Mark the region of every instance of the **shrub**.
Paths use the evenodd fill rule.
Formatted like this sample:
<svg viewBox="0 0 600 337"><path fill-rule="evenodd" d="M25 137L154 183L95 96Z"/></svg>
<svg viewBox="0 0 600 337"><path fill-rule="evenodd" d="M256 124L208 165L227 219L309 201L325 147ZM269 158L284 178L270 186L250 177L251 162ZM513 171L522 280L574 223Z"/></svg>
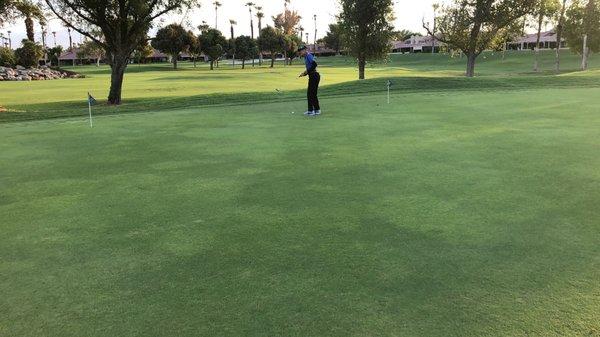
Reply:
<svg viewBox="0 0 600 337"><path fill-rule="evenodd" d="M15 66L16 62L16 58L14 52L9 48L0 47L0 66L7 67L11 67Z"/></svg>
<svg viewBox="0 0 600 337"><path fill-rule="evenodd" d="M35 43L28 40L22 40L22 47L17 49L15 52L17 63L22 66L28 68L37 66L39 61L43 55L43 47Z"/></svg>

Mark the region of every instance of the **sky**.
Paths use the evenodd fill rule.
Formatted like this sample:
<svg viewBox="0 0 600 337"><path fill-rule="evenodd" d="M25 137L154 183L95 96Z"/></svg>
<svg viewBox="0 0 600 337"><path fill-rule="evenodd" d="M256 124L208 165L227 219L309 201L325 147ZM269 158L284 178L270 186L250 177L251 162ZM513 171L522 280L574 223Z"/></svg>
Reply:
<svg viewBox="0 0 600 337"><path fill-rule="evenodd" d="M335 16L339 11L338 0L292 0L290 8L299 12L302 17L301 26L311 33L310 40L312 42L315 27L313 16L317 14L317 37L320 38L326 34L328 25L335 21ZM422 20L431 21L433 15L431 6L435 2L445 2L438 0L394 0L395 13L397 18L394 24L397 29L406 29L422 32ZM219 0L223 4L218 11L218 28L229 38L229 19L236 20L235 35L250 35L250 15L248 9L244 4L250 0ZM201 0L201 7L181 15L170 15L162 17L158 25L164 25L174 22L183 23L193 30L204 21L211 26L215 26L215 10L212 4L215 0ZM251 0L262 7L265 14L263 25L272 24L271 17L284 11L284 0ZM0 28L5 37L10 29L14 49L25 36L24 22L20 21L11 25ZM57 43L68 46L68 34L66 30L58 19L52 19L49 24L49 32L56 31ZM81 43L82 37L77 33L73 33L73 39L75 43ZM40 27L36 24L36 40L41 41ZM50 33L46 43L51 46L55 43ZM257 23L254 16L255 33Z"/></svg>

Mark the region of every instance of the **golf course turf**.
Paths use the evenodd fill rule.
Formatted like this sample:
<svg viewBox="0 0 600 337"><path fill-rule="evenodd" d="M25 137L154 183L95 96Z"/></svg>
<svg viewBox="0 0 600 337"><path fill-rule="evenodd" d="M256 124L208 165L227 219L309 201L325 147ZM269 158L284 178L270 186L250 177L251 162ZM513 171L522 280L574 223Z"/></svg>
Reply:
<svg viewBox="0 0 600 337"><path fill-rule="evenodd" d="M85 120L86 106L76 99L87 83L107 86L91 74L86 79L36 83L41 93L23 98L25 83L0 83L0 103L13 110L0 117L0 269L0 336L559 336L600 336L600 66L585 73L528 74L530 57L512 55L497 68L482 61L480 78L458 78L460 61L411 55L371 68L372 80L352 83L356 70L342 62L323 60L324 79L329 68L334 75L322 90L323 117L304 118L303 81L292 78L300 67L252 70L182 70L169 75L218 77L211 90L196 89L160 96L133 85L145 72L127 74L125 105L116 109L100 105L92 130ZM236 99L236 76L253 76L261 78ZM390 106L385 95L386 66L395 84ZM76 90L78 95L54 91L56 86ZM147 69L150 77L169 70ZM168 102L178 103L177 109L167 109ZM574 67L575 56L564 61Z"/></svg>

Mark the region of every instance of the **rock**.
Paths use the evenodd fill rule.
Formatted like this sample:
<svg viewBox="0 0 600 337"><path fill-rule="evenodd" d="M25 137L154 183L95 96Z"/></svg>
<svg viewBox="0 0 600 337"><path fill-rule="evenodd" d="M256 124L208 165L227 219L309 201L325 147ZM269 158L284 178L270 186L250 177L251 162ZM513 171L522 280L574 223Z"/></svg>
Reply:
<svg viewBox="0 0 600 337"><path fill-rule="evenodd" d="M84 78L84 76L73 72L58 70L54 70L45 66L38 68L25 69L24 67L19 66L15 69L4 67L0 67L0 80L5 81L25 81L50 80L68 78Z"/></svg>

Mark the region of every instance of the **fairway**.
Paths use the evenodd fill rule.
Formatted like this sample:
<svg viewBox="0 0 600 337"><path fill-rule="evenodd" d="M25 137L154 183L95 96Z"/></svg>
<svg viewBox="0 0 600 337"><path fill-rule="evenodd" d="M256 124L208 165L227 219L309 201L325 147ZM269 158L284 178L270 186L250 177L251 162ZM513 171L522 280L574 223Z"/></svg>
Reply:
<svg viewBox="0 0 600 337"><path fill-rule="evenodd" d="M301 67L209 72L205 66L173 72L143 67L126 78L125 105L117 111L100 105L92 130L85 119L85 86L77 83L92 83L104 94L107 76L89 66L87 79L32 83L40 88L39 95L26 94L24 83L0 83L0 102L22 112L8 112L0 121L0 199L0 336L474 336L600 336L600 74L594 57L591 72L573 73L578 58L565 59L567 71L561 75L529 74L528 55L501 60L497 54L482 61L482 76L474 79L459 78L464 61L397 55L390 64L373 64L368 82L353 82L357 72L342 59L323 60L323 74L331 73L323 89L323 117L304 118L303 81L294 79ZM192 83L181 91L148 91L156 76ZM391 104L386 104L385 79L395 78ZM282 85L287 91L279 97L273 90ZM170 102L182 103L168 110ZM551 54L544 59L549 69Z"/></svg>

